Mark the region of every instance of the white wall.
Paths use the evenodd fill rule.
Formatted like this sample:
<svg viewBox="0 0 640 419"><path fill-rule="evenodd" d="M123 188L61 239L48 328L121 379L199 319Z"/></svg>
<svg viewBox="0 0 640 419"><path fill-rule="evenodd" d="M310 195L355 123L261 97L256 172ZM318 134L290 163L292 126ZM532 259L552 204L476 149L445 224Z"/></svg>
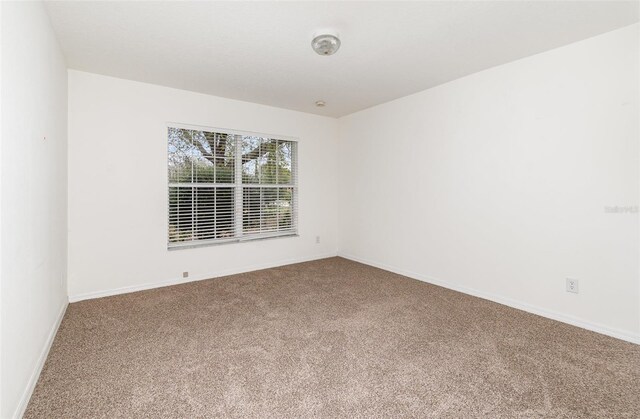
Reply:
<svg viewBox="0 0 640 419"><path fill-rule="evenodd" d="M2 201L0 227L2 231L1 242L1 337L2 343L1 366L1 398L0 417L6 418L21 414L35 383L67 301L66 283L67 157L67 81L66 66L43 6L40 2L2 2L2 49L1 116L2 132L1 189Z"/></svg>
<svg viewBox="0 0 640 419"><path fill-rule="evenodd" d="M182 271L188 271L192 280L334 255L337 251L337 160L337 120L333 119L163 87L69 70L69 296L73 300L182 281ZM178 250L167 251L167 122L285 135L299 138L299 236ZM315 236L321 236L321 244L315 244Z"/></svg>
<svg viewBox="0 0 640 419"><path fill-rule="evenodd" d="M605 206L637 206L639 193L639 98L638 24L472 75L432 89L344 117L340 119L341 162L339 176L347 182L341 190L340 251L342 255L526 309L638 342L640 327L638 213L605 213ZM565 277L580 279L580 294L565 293Z"/></svg>

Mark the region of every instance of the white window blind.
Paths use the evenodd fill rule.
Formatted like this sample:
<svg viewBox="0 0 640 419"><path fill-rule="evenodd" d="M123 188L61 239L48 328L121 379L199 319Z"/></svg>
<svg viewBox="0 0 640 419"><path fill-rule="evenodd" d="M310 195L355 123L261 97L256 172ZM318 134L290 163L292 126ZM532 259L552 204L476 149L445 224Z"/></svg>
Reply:
<svg viewBox="0 0 640 419"><path fill-rule="evenodd" d="M230 242L297 234L297 141L275 138L269 136L241 134L214 130L168 127L168 171L169 175L168 248L175 248L224 242Z"/></svg>

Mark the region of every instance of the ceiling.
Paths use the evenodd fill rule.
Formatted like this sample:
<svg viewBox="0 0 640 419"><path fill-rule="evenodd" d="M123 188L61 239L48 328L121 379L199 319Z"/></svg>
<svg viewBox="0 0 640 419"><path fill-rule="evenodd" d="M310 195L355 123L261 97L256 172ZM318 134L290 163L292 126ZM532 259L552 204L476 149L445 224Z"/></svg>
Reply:
<svg viewBox="0 0 640 419"><path fill-rule="evenodd" d="M46 3L69 68L317 114L338 117L438 85L475 72L606 32L638 21L639 2L497 1L381 2L88 2L62 1ZM315 31L333 27L340 35L343 47L333 56L319 56L309 46ZM316 100L325 100L326 108L315 107Z"/></svg>

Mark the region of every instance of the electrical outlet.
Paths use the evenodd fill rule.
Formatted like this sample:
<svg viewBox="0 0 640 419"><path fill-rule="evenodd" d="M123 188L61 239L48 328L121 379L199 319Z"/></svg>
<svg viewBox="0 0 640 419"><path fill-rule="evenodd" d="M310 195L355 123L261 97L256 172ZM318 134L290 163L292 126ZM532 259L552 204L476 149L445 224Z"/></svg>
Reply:
<svg viewBox="0 0 640 419"><path fill-rule="evenodd" d="M183 272L182 276L184 277L182 278L188 278L189 274L188 272Z"/></svg>
<svg viewBox="0 0 640 419"><path fill-rule="evenodd" d="M575 293L579 293L579 280L577 279L570 278L566 278L566 291L568 292Z"/></svg>
<svg viewBox="0 0 640 419"><path fill-rule="evenodd" d="M320 236L316 236L316 244L319 244L320 242Z"/></svg>

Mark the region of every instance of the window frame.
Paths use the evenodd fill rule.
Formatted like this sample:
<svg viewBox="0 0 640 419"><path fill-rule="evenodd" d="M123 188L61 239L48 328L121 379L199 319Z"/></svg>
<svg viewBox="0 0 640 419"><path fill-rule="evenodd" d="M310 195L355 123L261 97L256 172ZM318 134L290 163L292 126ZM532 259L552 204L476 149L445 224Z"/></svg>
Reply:
<svg viewBox="0 0 640 419"><path fill-rule="evenodd" d="M295 137L280 135L205 126L179 123L167 122L164 128L165 160L166 185L167 187L165 196L167 213L165 217L166 227L165 235L167 242L167 250L176 250L236 243L283 238L299 237L299 207L298 203L299 177L299 139ZM292 142L292 183L286 184L259 184L243 183L241 154L236 147L234 177L234 182L227 184L234 189L235 198L234 223L236 236L229 238L203 239L180 242L171 242L169 229L170 225L170 188L173 187L168 175L169 160L168 143L169 128L202 131L238 136L249 136ZM244 187L253 187L292 188L293 192L292 199L292 226L290 230L245 235L243 227L243 191Z"/></svg>

